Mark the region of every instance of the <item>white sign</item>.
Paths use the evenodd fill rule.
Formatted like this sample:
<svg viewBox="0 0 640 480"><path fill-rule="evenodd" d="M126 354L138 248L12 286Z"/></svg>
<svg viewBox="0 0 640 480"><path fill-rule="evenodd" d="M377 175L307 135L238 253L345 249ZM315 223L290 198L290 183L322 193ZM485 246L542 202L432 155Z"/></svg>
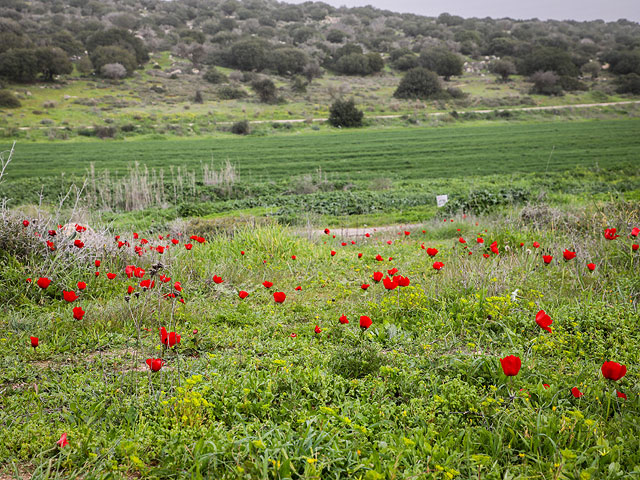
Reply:
<svg viewBox="0 0 640 480"><path fill-rule="evenodd" d="M443 207L448 201L448 195L437 195L436 198L437 203L437 207Z"/></svg>

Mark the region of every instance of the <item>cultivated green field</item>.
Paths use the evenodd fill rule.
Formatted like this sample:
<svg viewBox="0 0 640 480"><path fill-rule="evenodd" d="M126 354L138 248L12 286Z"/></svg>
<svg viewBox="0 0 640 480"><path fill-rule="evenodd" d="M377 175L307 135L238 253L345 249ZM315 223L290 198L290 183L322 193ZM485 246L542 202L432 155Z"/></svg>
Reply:
<svg viewBox="0 0 640 480"><path fill-rule="evenodd" d="M60 174L83 176L92 162L97 170L107 169L113 174L123 174L136 161L152 168L166 168L170 165L197 168L203 163L231 161L237 168L241 177L254 182L277 180L321 169L342 179L361 180L383 176L395 179L420 179L570 170L576 167L593 168L613 168L637 163L637 153L640 149L640 119L628 119L493 125L431 128L373 129L325 133L311 133L265 137L234 137L191 140L64 143L17 144L12 170L7 175L7 181L33 177L47 177ZM0 145L3 150L11 146L6 142Z"/></svg>

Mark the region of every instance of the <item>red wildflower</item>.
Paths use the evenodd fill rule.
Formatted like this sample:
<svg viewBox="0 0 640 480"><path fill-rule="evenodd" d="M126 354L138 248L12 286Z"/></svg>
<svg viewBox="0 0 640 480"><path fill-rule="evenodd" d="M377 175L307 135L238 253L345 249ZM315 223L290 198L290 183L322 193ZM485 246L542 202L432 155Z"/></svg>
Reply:
<svg viewBox="0 0 640 480"><path fill-rule="evenodd" d="M485 253L483 253L483 257L485 258L489 258L490 256L489 254Z"/></svg>
<svg viewBox="0 0 640 480"><path fill-rule="evenodd" d="M388 275L392 276L396 274L398 271L398 269L397 268L393 268L388 270Z"/></svg>
<svg viewBox="0 0 640 480"><path fill-rule="evenodd" d="M383 279L383 283L384 287L388 290L392 290L398 287L398 283L394 279L387 276Z"/></svg>
<svg viewBox="0 0 640 480"><path fill-rule="evenodd" d="M173 245L177 245L179 244L179 240L175 239L172 239L171 242Z"/></svg>
<svg viewBox="0 0 640 480"><path fill-rule="evenodd" d="M83 316L84 316L85 312L80 306L73 308L73 315L74 319L78 320L82 320Z"/></svg>
<svg viewBox="0 0 640 480"><path fill-rule="evenodd" d="M161 327L160 330L161 343L169 347L172 347L179 343L180 343L181 336L173 332L168 333L165 327Z"/></svg>
<svg viewBox="0 0 640 480"><path fill-rule="evenodd" d="M31 345L34 349L35 350L39 345L39 339L38 337L30 336L30 339Z"/></svg>
<svg viewBox="0 0 640 480"><path fill-rule="evenodd" d="M535 241L533 243L533 247L537 249L537 248L541 247L540 246L539 242Z"/></svg>
<svg viewBox="0 0 640 480"><path fill-rule="evenodd" d="M265 281L261 284L266 288L271 288L273 285L273 283L269 281Z"/></svg>
<svg viewBox="0 0 640 480"><path fill-rule="evenodd" d="M368 316L364 316L364 315L360 317L360 326L361 328L366 330L367 329L372 325L372 321Z"/></svg>
<svg viewBox="0 0 640 480"><path fill-rule="evenodd" d="M632 247L632 251L634 251L634 252L639 250L640 246L637 244L633 244Z"/></svg>
<svg viewBox="0 0 640 480"><path fill-rule="evenodd" d="M336 251L332 250L331 251L330 253L332 257L336 255Z"/></svg>
<svg viewBox="0 0 640 480"><path fill-rule="evenodd" d="M365 237L368 238L370 237L370 233L365 233Z"/></svg>
<svg viewBox="0 0 640 480"><path fill-rule="evenodd" d="M161 359L155 359L151 358L146 360L147 365L148 365L152 372L156 372L160 370L164 364L165 362Z"/></svg>
<svg viewBox="0 0 640 480"><path fill-rule="evenodd" d="M548 384L543 384L543 386L545 389L549 389L550 387L550 385Z"/></svg>
<svg viewBox="0 0 640 480"><path fill-rule="evenodd" d="M80 240L78 239L77 238L74 242L74 246L75 246L80 249L81 248L83 248L85 244Z"/></svg>
<svg viewBox="0 0 640 480"><path fill-rule="evenodd" d="M290 334L291 339L292 338L296 338L297 336L298 335L294 332Z"/></svg>
<svg viewBox="0 0 640 480"><path fill-rule="evenodd" d="M249 294L248 292L241 290L238 294L240 299L242 299L246 298Z"/></svg>
<svg viewBox="0 0 640 480"><path fill-rule="evenodd" d="M381 281L383 277L383 273L381 272L374 272L373 275L373 280L378 283L379 282Z"/></svg>
<svg viewBox="0 0 640 480"><path fill-rule="evenodd" d="M563 256L565 260L566 261L570 260L576 257L576 253L567 249L566 248L563 252Z"/></svg>
<svg viewBox="0 0 640 480"><path fill-rule="evenodd" d="M48 230L48 235L52 237L57 235L57 234L56 230Z"/></svg>
<svg viewBox="0 0 640 480"><path fill-rule="evenodd" d="M28 220L23 220L23 222L22 222L24 227L28 227L30 223Z"/></svg>
<svg viewBox="0 0 640 480"><path fill-rule="evenodd" d="M62 433L60 439L56 442L59 447L62 448L68 445L69 445L69 443L67 439L67 433Z"/></svg>
<svg viewBox="0 0 640 480"><path fill-rule="evenodd" d="M400 287L406 287L410 285L410 279L407 277L401 276L397 276L399 277L394 277L394 278Z"/></svg>
<svg viewBox="0 0 640 480"><path fill-rule="evenodd" d="M630 235L634 237L637 237L640 233L640 228L638 227L634 227L632 230Z"/></svg>
<svg viewBox="0 0 640 480"><path fill-rule="evenodd" d="M587 267L590 271L594 271L596 267L597 266L593 263L589 263L588 265L587 263Z"/></svg>
<svg viewBox="0 0 640 480"><path fill-rule="evenodd" d="M339 323L342 324L348 324L349 322L346 316L344 315L343 315L339 317Z"/></svg>
<svg viewBox="0 0 640 480"><path fill-rule="evenodd" d="M605 239L610 240L616 239L620 236L616 234L617 230L616 228L608 228L610 229L605 229L604 234Z"/></svg>
<svg viewBox="0 0 640 480"><path fill-rule="evenodd" d="M191 243L186 243L188 244L184 244L185 249L187 250L191 250L193 246Z"/></svg>
<svg viewBox="0 0 640 480"><path fill-rule="evenodd" d="M551 255L544 255L542 256L544 264L550 264L553 258Z"/></svg>
<svg viewBox="0 0 640 480"><path fill-rule="evenodd" d="M63 290L63 299L68 302L70 303L74 301L78 298L79 298L74 291L67 291Z"/></svg>
<svg viewBox="0 0 640 480"><path fill-rule="evenodd" d="M427 254L431 257L435 257L433 256L437 255L438 251L436 248L427 248Z"/></svg>
<svg viewBox="0 0 640 480"><path fill-rule="evenodd" d="M375 260L380 261L384 261L383 257L379 254L375 257Z"/></svg>
<svg viewBox="0 0 640 480"><path fill-rule="evenodd" d="M38 286L42 289L45 289L50 285L51 281L51 280L45 277L40 277L36 282Z"/></svg>
<svg viewBox="0 0 640 480"><path fill-rule="evenodd" d="M444 267L444 263L442 262L437 261L433 263L433 268L438 271L442 269Z"/></svg>
<svg viewBox="0 0 640 480"><path fill-rule="evenodd" d="M499 249L497 245L497 241L494 241L490 246L491 251L495 254L498 255L499 253Z"/></svg>
<svg viewBox="0 0 640 480"><path fill-rule="evenodd" d="M275 303L282 303L284 302L286 298L286 294L284 292L280 292L276 291L273 295Z"/></svg>
<svg viewBox="0 0 640 480"><path fill-rule="evenodd" d="M296 286L295 289L297 291L301 291L302 287L300 286Z"/></svg>
<svg viewBox="0 0 640 480"><path fill-rule="evenodd" d="M370 285L368 284L362 284L361 287L362 290L366 290L368 289Z"/></svg>
<svg viewBox="0 0 640 480"><path fill-rule="evenodd" d="M466 240L462 237L458 237L460 238L458 239L459 243L464 244L466 244Z"/></svg>
<svg viewBox="0 0 640 480"><path fill-rule="evenodd" d="M364 253L358 253L357 257L360 258L362 258L363 254Z"/></svg>
<svg viewBox="0 0 640 480"><path fill-rule="evenodd" d="M327 228L325 228L324 231L324 233L328 235L330 234L330 230Z"/></svg>
<svg viewBox="0 0 640 480"><path fill-rule="evenodd" d="M223 279L220 277L216 275L214 275L213 278L214 283L218 284L223 283Z"/></svg>
<svg viewBox="0 0 640 480"><path fill-rule="evenodd" d="M503 371L506 376L513 376L517 375L521 367L521 360L519 357L512 355L500 359L500 361Z"/></svg>
<svg viewBox="0 0 640 480"><path fill-rule="evenodd" d="M540 310L536 315L535 320L539 327L549 332L549 333L553 333L550 327L553 321L552 320L548 314L546 314L544 310Z"/></svg>
<svg viewBox="0 0 640 480"><path fill-rule="evenodd" d="M584 395L577 387L573 387L571 390L572 395L576 398L579 398L583 396Z"/></svg>
<svg viewBox="0 0 640 480"><path fill-rule="evenodd" d="M129 285L127 289L127 291L129 295L133 293L134 291L134 287L130 285Z"/></svg>
<svg viewBox="0 0 640 480"><path fill-rule="evenodd" d="M296 255L291 255L291 259L294 260L298 259L297 258Z"/></svg>
<svg viewBox="0 0 640 480"><path fill-rule="evenodd" d="M482 244L484 243L484 239L480 237L478 237L476 241L478 244Z"/></svg>
<svg viewBox="0 0 640 480"><path fill-rule="evenodd" d="M107 275L108 279L112 280L116 278L117 274L113 273L109 273L111 272L107 273Z"/></svg>
<svg viewBox="0 0 640 480"><path fill-rule="evenodd" d="M623 398L621 399L627 400L627 395L622 392L616 390L616 394L618 398Z"/></svg>
<svg viewBox="0 0 640 480"><path fill-rule="evenodd" d="M156 249L157 252L161 254L163 254L165 249L165 247L163 246L157 246Z"/></svg>
<svg viewBox="0 0 640 480"><path fill-rule="evenodd" d="M627 367L616 362L611 361L607 361L602 364L601 370L604 377L611 380L616 381L620 379L625 376L627 371Z"/></svg>

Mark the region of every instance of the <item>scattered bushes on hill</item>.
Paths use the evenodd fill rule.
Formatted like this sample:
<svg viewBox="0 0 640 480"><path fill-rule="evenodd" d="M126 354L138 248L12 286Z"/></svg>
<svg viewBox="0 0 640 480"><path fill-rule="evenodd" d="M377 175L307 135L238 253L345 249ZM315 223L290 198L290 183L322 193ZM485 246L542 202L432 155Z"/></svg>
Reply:
<svg viewBox="0 0 640 480"><path fill-rule="evenodd" d="M329 118L328 120L331 125L335 127L361 127L364 113L356 107L353 99L348 100L338 99L331 105Z"/></svg>

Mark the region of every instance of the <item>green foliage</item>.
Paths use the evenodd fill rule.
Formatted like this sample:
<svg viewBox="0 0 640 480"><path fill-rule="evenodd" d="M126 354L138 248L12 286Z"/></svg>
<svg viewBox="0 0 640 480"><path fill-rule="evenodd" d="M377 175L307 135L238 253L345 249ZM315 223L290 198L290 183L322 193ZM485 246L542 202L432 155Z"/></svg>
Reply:
<svg viewBox="0 0 640 480"><path fill-rule="evenodd" d="M309 58L304 51L294 48L279 48L272 51L269 56L269 66L273 69L280 75L293 75L302 73L309 60Z"/></svg>
<svg viewBox="0 0 640 480"><path fill-rule="evenodd" d="M235 67L241 70L250 71L260 71L268 66L268 44L262 40L254 38L238 41L232 45L230 51L230 63Z"/></svg>
<svg viewBox="0 0 640 480"><path fill-rule="evenodd" d="M102 67L109 64L120 64L126 69L127 75L131 75L134 71L137 65L135 55L121 46L99 46L91 52L90 57L91 62L96 72L101 73L102 71Z"/></svg>
<svg viewBox="0 0 640 480"><path fill-rule="evenodd" d="M135 59L133 61L134 67L130 69L124 62L103 62L100 66L105 63L121 63L126 67L128 71L133 71L137 65L142 65L149 60L149 56L148 49L141 40L128 31L123 29L113 28L112 29L102 30L94 33L87 38L85 45L93 61L95 53L100 47L117 47L125 51ZM94 67L99 70L99 68L94 61Z"/></svg>
<svg viewBox="0 0 640 480"><path fill-rule="evenodd" d="M273 103L277 101L277 90L275 85L271 79L267 78L264 78L253 81L251 85L254 90L258 95L261 102L266 103Z"/></svg>
<svg viewBox="0 0 640 480"><path fill-rule="evenodd" d="M236 122L232 125L231 130L232 133L238 135L246 135L250 133L250 127L248 121L244 120L243 120Z"/></svg>
<svg viewBox="0 0 640 480"><path fill-rule="evenodd" d="M404 76L393 94L395 98L412 99L426 99L435 97L442 92L442 87L439 79L436 73L421 67L417 67L408 71Z"/></svg>
<svg viewBox="0 0 640 480"><path fill-rule="evenodd" d="M379 370L383 362L379 349L375 344L366 344L365 343L336 352L328 363L330 369L334 375L339 375L347 379L357 379L366 377L368 375L375 375Z"/></svg>
<svg viewBox="0 0 640 480"><path fill-rule="evenodd" d="M217 96L222 100L229 100L240 99L244 98L248 96L247 92L241 87L230 85L225 85L220 87L216 90Z"/></svg>
<svg viewBox="0 0 640 480"><path fill-rule="evenodd" d="M463 57L444 48L436 48L428 50L422 52L418 61L421 66L428 70L434 71L439 75L443 76L445 80L449 80L451 76L455 76L462 75L462 71L464 63Z"/></svg>
<svg viewBox="0 0 640 480"><path fill-rule="evenodd" d="M621 75L616 81L617 87L616 91L619 93L635 94L634 95L640 94L640 75L634 73L630 73L626 75Z"/></svg>
<svg viewBox="0 0 640 480"><path fill-rule="evenodd" d="M5 108L17 108L21 106L21 103L17 97L11 92L7 90L0 90L0 107Z"/></svg>
<svg viewBox="0 0 640 480"><path fill-rule="evenodd" d="M330 108L328 122L335 127L361 127L364 113L356 107L354 99L347 100L339 99L332 104Z"/></svg>
<svg viewBox="0 0 640 480"><path fill-rule="evenodd" d="M227 76L214 67L209 67L206 71L203 76L204 80L212 84L218 84L227 82L228 80Z"/></svg>
<svg viewBox="0 0 640 480"><path fill-rule="evenodd" d="M565 76L576 77L579 71L568 53L558 48L550 47L536 47L528 54L521 58L518 64L518 73L525 75L532 75L536 72L545 72L550 71L560 76Z"/></svg>

